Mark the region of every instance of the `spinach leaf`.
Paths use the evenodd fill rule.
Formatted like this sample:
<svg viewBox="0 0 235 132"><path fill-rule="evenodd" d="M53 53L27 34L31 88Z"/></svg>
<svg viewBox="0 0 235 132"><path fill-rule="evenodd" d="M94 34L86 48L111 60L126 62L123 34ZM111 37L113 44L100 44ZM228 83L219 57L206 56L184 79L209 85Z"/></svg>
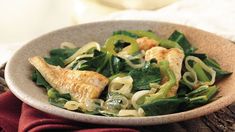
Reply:
<svg viewBox="0 0 235 132"><path fill-rule="evenodd" d="M35 85L41 86L47 89L51 88L50 84L45 80L38 70L34 70L32 74L32 80L37 84Z"/></svg>
<svg viewBox="0 0 235 132"><path fill-rule="evenodd" d="M222 69L221 68L218 62L217 63L214 59L208 58L207 58L203 60L204 63L209 66L213 68L216 72L216 80L219 80L227 76L232 74L232 72L225 71Z"/></svg>
<svg viewBox="0 0 235 132"><path fill-rule="evenodd" d="M121 72L128 72L133 69L134 68L132 68L127 64L125 60L121 58L116 56L112 56L111 63L110 61L113 72L113 76L115 74L117 74Z"/></svg>
<svg viewBox="0 0 235 132"><path fill-rule="evenodd" d="M133 79L133 91L137 91L142 90L150 89L149 83L160 83L161 79L160 69L153 64L147 64L142 68L138 69L134 69L129 72L129 74Z"/></svg>
<svg viewBox="0 0 235 132"><path fill-rule="evenodd" d="M190 54L195 52L196 50L197 49L193 47L184 35L184 34L178 31L174 31L168 39L176 42L182 47L186 56L190 55Z"/></svg>
<svg viewBox="0 0 235 132"><path fill-rule="evenodd" d="M119 40L114 44L115 48L114 47L115 52L119 53L117 52L119 52L124 48L129 45L131 44L126 42Z"/></svg>
<svg viewBox="0 0 235 132"><path fill-rule="evenodd" d="M78 70L88 70L100 72L102 69L103 71L104 66L106 65L108 60L107 59L107 54L104 52L100 52L102 51L95 50L94 53L94 57L89 60L81 65L81 68Z"/></svg>
<svg viewBox="0 0 235 132"><path fill-rule="evenodd" d="M55 66L59 66L63 68L64 67L65 67L64 63L62 58L57 56L53 56L49 57L46 57L44 58L47 63Z"/></svg>
<svg viewBox="0 0 235 132"><path fill-rule="evenodd" d="M67 48L65 49L52 49L49 54L50 54L50 57L46 57L44 58L46 62L52 65L63 67L65 67L64 62L64 60L74 54L78 49L78 48L71 49Z"/></svg>
<svg viewBox="0 0 235 132"><path fill-rule="evenodd" d="M86 62L82 64L80 69L78 70L89 70L98 72L102 74L107 77L109 77L118 73L123 72L129 72L132 68L128 65L126 64L125 60L117 56L112 55L108 54L105 52L95 50L94 53L94 57L92 58L88 58Z"/></svg>
<svg viewBox="0 0 235 132"><path fill-rule="evenodd" d="M161 115L168 114L180 111L181 105L185 105L188 101L188 99L184 98L167 98L163 99L158 99L151 103L142 105L140 106L144 111L146 116L150 116Z"/></svg>
<svg viewBox="0 0 235 132"><path fill-rule="evenodd" d="M185 95L191 91L192 91L192 88L187 86L183 80L180 80L179 83L179 87L177 91L177 96L180 97L185 97Z"/></svg>
<svg viewBox="0 0 235 132"><path fill-rule="evenodd" d="M202 60L206 59L208 56L206 54L202 53L192 53L189 55L197 57Z"/></svg>
<svg viewBox="0 0 235 132"><path fill-rule="evenodd" d="M50 54L51 58L52 57L56 56L62 58L62 60L64 60L74 54L78 49L79 48L72 48L74 49L67 48L63 49L59 48L57 49L52 49L49 54Z"/></svg>

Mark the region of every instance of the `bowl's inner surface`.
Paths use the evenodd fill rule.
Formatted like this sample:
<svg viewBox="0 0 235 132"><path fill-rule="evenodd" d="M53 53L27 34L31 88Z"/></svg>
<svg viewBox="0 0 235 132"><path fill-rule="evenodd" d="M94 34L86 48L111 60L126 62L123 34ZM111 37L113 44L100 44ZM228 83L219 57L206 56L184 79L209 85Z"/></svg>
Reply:
<svg viewBox="0 0 235 132"><path fill-rule="evenodd" d="M135 125L153 124L170 122L187 119L199 116L219 109L220 107L225 106L232 102L234 93L233 85L235 87L234 74L220 82L217 84L221 87L219 95L223 97L207 105L190 111L174 114L155 117L142 118L147 120L143 120L123 118L117 119L111 118L94 116L67 111L53 106L48 103L45 91L35 85L31 80L32 67L27 60L30 57L38 55L43 56L47 55L50 50L54 48L59 48L60 44L65 41L73 43L78 46L81 46L91 41L96 41L103 45L105 39L111 35L113 31L120 30L126 30L130 29L134 30L148 30L150 29L161 37L166 38L175 30L178 30L184 33L188 39L194 46L198 48L198 52L205 53L219 62L223 68L229 71L234 71L235 58L235 46L228 41L209 33L199 30L178 25L154 22L138 21L124 21L120 22L106 22L86 24L81 26L70 27L50 33L32 41L19 50L8 63L6 74L8 84L13 93L23 101L41 110L68 118L82 121L95 123L97 119L102 121L98 123L110 124ZM195 110L199 110L198 114L195 116ZM128 123L127 120L132 120L132 123ZM113 123L109 123L111 119Z"/></svg>

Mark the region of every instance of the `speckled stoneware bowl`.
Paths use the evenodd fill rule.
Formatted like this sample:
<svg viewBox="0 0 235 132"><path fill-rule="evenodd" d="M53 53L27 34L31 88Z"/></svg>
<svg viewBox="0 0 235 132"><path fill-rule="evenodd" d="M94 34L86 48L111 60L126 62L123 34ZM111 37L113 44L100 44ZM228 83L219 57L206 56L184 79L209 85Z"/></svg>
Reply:
<svg viewBox="0 0 235 132"><path fill-rule="evenodd" d="M150 21L110 21L106 22L102 22L85 24L66 28L49 33L31 41L16 52L7 64L5 76L10 89L19 99L35 108L45 112L66 118L79 121L99 124L126 125L148 125L168 123L190 119L205 115L216 111L231 104L235 99L235 74L233 74L229 77L218 83L220 87L220 91L218 95L220 98L206 105L188 111L166 115L145 117L108 117L91 115L65 110L54 106L48 103L46 92L41 88L37 87L31 80L32 66L28 63L28 58L37 55L43 56L47 55L50 50L54 48L58 48L62 42L66 41L71 42L79 46L91 41L97 41L102 44L115 30L137 29L146 30L150 29L157 33L160 37L166 38L176 29L184 33L190 42L200 50L196 51L206 53L211 57L215 58L221 65L226 70L234 72L235 70L235 45L227 40L213 34L193 28L180 25Z"/></svg>

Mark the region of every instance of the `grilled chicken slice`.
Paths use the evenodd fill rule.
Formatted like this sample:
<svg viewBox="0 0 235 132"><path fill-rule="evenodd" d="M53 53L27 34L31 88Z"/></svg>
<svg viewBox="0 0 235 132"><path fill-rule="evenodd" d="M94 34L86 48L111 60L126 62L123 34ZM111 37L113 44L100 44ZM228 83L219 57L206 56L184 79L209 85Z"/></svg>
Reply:
<svg viewBox="0 0 235 132"><path fill-rule="evenodd" d="M153 47L160 45L158 44L160 43L156 41L156 40L148 38L149 37L144 37L136 39L136 41L140 50L142 50L146 51L152 48ZM130 50L131 46L129 46L131 45L127 46L121 50L118 54L118 56L123 56L128 55L128 52L126 51Z"/></svg>
<svg viewBox="0 0 235 132"><path fill-rule="evenodd" d="M169 66L174 73L176 77L177 83L174 87L173 86L168 94L168 97L175 96L178 89L179 83L180 78L181 80L181 73L182 63L184 58L184 54L183 51L177 48L165 49L167 48L159 47L154 47L146 51L145 58L146 61L148 61L154 58L159 62L163 60L167 60L169 62ZM167 81L166 79L163 79L164 82L163 83Z"/></svg>
<svg viewBox="0 0 235 132"><path fill-rule="evenodd" d="M46 63L44 59L38 56L34 56L36 57L29 58L29 61L41 74L50 85L61 93L70 93L73 99L79 102L83 102L88 99L93 99L98 98L105 87L108 83L108 79L104 76L96 72L90 71L84 71L74 70L64 69L58 66L54 66L47 63Z"/></svg>
<svg viewBox="0 0 235 132"><path fill-rule="evenodd" d="M153 47L158 46L156 45L160 45L159 44L156 40L148 38L149 37L144 37L136 39L136 43L137 42L140 49L146 51L152 48Z"/></svg>

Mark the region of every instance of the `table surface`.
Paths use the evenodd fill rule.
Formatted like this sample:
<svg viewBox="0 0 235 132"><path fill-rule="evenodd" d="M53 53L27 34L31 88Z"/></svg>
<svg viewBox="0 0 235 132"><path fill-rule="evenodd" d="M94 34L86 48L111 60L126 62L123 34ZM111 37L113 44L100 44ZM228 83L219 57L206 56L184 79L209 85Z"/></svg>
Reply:
<svg viewBox="0 0 235 132"><path fill-rule="evenodd" d="M235 130L235 103L231 105L218 111L208 115L198 118L180 122L167 124L161 125L149 126L135 127L139 130L143 132L161 131L168 132L188 132L186 131L195 132L234 132ZM0 93L4 92L4 91L8 90L4 77L4 73L5 65L4 65L0 67Z"/></svg>

